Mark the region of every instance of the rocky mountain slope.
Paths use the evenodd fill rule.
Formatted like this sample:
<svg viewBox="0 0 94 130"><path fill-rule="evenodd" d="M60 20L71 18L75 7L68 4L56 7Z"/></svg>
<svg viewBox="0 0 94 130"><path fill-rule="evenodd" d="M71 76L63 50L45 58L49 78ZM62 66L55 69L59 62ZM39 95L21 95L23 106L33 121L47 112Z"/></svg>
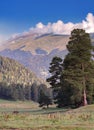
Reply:
<svg viewBox="0 0 94 130"><path fill-rule="evenodd" d="M60 35L46 34L42 35L34 34L27 34L29 35L24 35L18 36L14 38L10 39L7 41L1 46L0 47L0 55L9 57L14 59L18 61L22 64L30 69L38 76L45 79L49 75L48 71L49 67L49 65L51 61L54 56L60 56L62 59L67 54L66 45L68 43L69 37L68 35ZM92 41L94 44L94 34L91 34Z"/></svg>
<svg viewBox="0 0 94 130"><path fill-rule="evenodd" d="M11 83L18 84L29 85L33 86L31 85L36 82L39 86L40 84L44 83L44 81L39 79L40 78L37 78L35 74L28 69L24 67L24 66L20 64L16 61L9 58L4 57L0 56L0 82L6 82L8 84L13 84Z"/></svg>
<svg viewBox="0 0 94 130"><path fill-rule="evenodd" d="M56 49L59 49L60 51L65 49L66 47L65 45L67 44L69 37L68 35L59 35L47 34L41 35L39 36L35 34L30 34L32 35L21 36L10 39L7 41L6 42L3 46L0 46L0 51L6 49L14 50L18 50L19 48L19 50L32 53L33 55L40 54L48 54L52 51Z"/></svg>

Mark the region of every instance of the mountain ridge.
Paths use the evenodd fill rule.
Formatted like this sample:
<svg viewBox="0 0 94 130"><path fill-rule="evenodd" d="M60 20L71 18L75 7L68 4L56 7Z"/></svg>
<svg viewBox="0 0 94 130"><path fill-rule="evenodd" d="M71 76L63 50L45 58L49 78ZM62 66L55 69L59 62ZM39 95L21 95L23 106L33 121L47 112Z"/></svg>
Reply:
<svg viewBox="0 0 94 130"><path fill-rule="evenodd" d="M0 48L0 53L2 56L6 56L10 58L14 59L18 61L26 67L30 69L39 77L45 79L49 76L49 71L48 73L49 67L49 65L51 61L54 56L58 56L62 58L63 59L67 53L67 51L66 46L69 40L70 35L66 35L50 34L44 34L40 35L36 34L28 34L30 35L15 37L17 38L13 38L8 41L3 45ZM94 35L93 33L89 36L91 36L92 42L94 45Z"/></svg>
<svg viewBox="0 0 94 130"><path fill-rule="evenodd" d="M32 53L32 54L36 54L35 50L38 48L42 48L40 49L47 51L49 53L53 50L57 48L61 50L63 49L63 50L65 49L65 45L68 41L69 40L69 36L67 35L60 35L44 34L46 35L42 35L38 37L36 37L31 35L30 37L30 35L26 37L22 38L22 35L21 37L17 37L15 40L15 38L8 41L4 44L5 45L0 46L0 51L4 50L5 48L7 49L14 50L19 49L24 51L28 51Z"/></svg>

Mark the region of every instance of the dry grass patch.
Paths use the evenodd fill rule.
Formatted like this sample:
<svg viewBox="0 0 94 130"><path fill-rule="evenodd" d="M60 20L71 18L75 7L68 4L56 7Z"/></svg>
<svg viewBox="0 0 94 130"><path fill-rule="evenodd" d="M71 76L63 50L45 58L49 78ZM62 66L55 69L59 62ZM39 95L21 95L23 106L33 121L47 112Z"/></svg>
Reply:
<svg viewBox="0 0 94 130"><path fill-rule="evenodd" d="M0 130L94 130L94 105L90 105L76 109L72 110L62 109L55 108L51 108L43 110L37 107L38 104L36 104L32 102L19 102L21 101L14 102L10 102L4 101L6 102L1 102L0 113ZM15 110L15 106L17 109L18 113L12 111ZM9 108L3 108L4 106L1 105L7 105L5 106ZM8 113L8 109L10 110ZM2 110L2 108L3 109L3 113Z"/></svg>

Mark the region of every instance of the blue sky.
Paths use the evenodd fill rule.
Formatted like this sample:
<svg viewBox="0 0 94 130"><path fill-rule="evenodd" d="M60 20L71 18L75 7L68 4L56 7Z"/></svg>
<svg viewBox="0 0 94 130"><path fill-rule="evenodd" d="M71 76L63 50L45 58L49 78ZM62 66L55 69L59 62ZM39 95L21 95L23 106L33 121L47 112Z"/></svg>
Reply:
<svg viewBox="0 0 94 130"><path fill-rule="evenodd" d="M89 13L91 13L93 18L94 14L94 0L0 0L0 33L1 39L5 38L5 39L9 37L11 35L16 33L20 33L26 31L27 31L32 27L36 27L36 24L41 23L44 25L46 25L50 22L51 23L55 23L59 20L63 21L65 24L69 22L74 23L72 24L81 23L83 19L84 21ZM60 21L59 22L60 24Z"/></svg>

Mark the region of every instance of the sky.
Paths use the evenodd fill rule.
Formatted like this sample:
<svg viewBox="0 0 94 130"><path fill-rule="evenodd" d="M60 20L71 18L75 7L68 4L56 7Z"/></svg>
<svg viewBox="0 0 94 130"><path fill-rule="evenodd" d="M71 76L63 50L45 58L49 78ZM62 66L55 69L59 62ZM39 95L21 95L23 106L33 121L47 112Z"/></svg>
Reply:
<svg viewBox="0 0 94 130"><path fill-rule="evenodd" d="M51 32L61 34L69 34L72 29L77 28L83 28L88 32L94 32L94 0L0 0L0 41L2 44L3 40L5 40L12 36L21 35L32 32L32 31L36 32L45 33L49 33Z"/></svg>

